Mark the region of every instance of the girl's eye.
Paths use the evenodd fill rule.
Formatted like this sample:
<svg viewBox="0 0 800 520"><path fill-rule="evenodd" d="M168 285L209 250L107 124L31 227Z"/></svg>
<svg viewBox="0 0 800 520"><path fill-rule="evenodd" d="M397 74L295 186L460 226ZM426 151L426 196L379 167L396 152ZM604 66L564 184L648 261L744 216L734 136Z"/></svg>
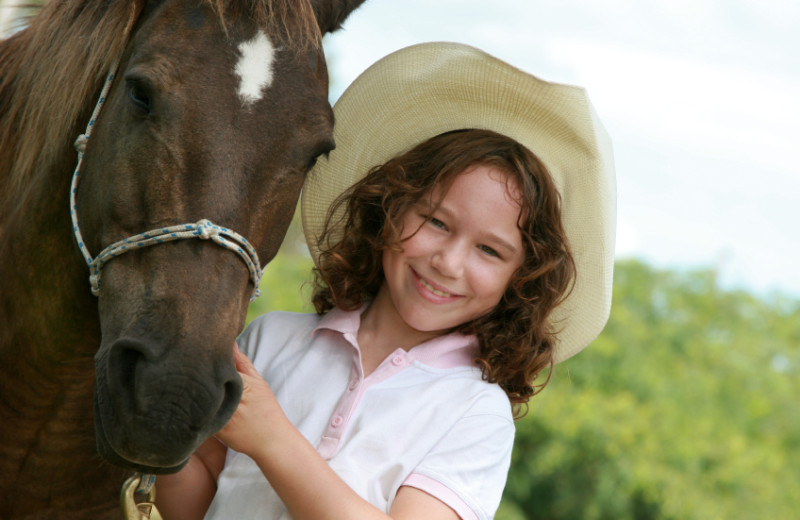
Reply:
<svg viewBox="0 0 800 520"><path fill-rule="evenodd" d="M435 226L442 229L446 229L446 225L441 221L440 220L435 218L431 218L431 223Z"/></svg>
<svg viewBox="0 0 800 520"><path fill-rule="evenodd" d="M499 258L500 256L498 252L489 246L482 245L478 247L481 251L490 256L497 257Z"/></svg>

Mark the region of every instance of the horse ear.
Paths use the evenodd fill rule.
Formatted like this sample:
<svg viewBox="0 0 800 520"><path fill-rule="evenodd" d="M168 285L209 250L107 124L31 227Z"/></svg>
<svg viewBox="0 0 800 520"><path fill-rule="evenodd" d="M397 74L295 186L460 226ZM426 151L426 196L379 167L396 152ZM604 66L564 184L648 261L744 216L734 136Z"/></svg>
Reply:
<svg viewBox="0 0 800 520"><path fill-rule="evenodd" d="M317 19L318 24L323 34L337 30L348 16L366 0L310 0L313 9Z"/></svg>

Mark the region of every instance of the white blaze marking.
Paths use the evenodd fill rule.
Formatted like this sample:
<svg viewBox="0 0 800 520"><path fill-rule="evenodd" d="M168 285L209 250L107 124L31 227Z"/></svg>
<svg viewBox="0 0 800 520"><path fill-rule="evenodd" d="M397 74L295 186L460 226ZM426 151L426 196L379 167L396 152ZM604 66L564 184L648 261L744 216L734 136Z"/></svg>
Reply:
<svg viewBox="0 0 800 520"><path fill-rule="evenodd" d="M253 39L239 44L240 57L235 68L235 72L240 78L238 93L246 105L261 99L263 89L269 87L272 81L272 72L275 50L271 42L263 32L259 31Z"/></svg>

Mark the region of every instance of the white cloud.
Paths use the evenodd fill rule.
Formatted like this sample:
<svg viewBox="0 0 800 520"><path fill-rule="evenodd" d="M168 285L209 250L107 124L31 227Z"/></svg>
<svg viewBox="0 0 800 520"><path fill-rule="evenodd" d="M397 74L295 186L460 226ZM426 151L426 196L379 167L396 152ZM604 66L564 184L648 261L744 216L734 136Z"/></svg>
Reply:
<svg viewBox="0 0 800 520"><path fill-rule="evenodd" d="M800 173L795 157L800 135L800 101L796 95L800 90L800 79L767 74L755 74L749 70L699 61L692 57L591 42L570 40L551 42L550 51L554 61L567 62L578 72L579 82L587 87L599 111L608 115L619 123L636 128L651 135L653 139L664 139L692 148L698 148L710 153L732 154L743 160L767 165L772 168Z"/></svg>
<svg viewBox="0 0 800 520"><path fill-rule="evenodd" d="M624 218L618 218L617 225L615 256L621 258L635 255L640 252L640 243L639 232L636 226L630 219Z"/></svg>

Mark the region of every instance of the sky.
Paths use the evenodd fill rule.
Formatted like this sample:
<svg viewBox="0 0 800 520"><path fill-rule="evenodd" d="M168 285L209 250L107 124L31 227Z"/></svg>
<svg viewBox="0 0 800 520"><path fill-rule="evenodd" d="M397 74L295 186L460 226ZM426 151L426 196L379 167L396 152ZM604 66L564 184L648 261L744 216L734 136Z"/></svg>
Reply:
<svg viewBox="0 0 800 520"><path fill-rule="evenodd" d="M343 30L324 38L331 76L331 99L335 101L347 85L376 60L402 47L426 41L453 41L473 45L543 79L585 87L614 144L618 193L616 258L638 258L660 269L715 269L723 289L743 289L766 296L778 293L800 298L800 165L794 154L800 150L800 3L796 0L404 0L369 0L345 22Z"/></svg>

